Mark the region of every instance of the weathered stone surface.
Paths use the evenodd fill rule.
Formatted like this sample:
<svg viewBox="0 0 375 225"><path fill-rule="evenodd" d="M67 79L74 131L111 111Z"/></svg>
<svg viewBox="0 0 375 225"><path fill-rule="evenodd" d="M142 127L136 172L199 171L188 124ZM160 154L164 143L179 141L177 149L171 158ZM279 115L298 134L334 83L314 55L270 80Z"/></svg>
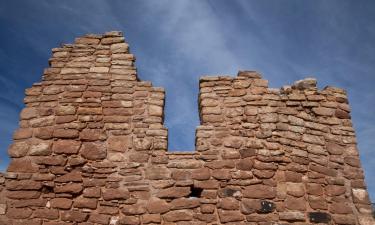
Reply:
<svg viewBox="0 0 375 225"><path fill-rule="evenodd" d="M273 187L268 186L259 184L255 184L257 185L251 185L247 187L243 190L243 196L249 198L250 198L271 199L276 197L276 189Z"/></svg>
<svg viewBox="0 0 375 225"><path fill-rule="evenodd" d="M73 140L59 140L55 142L54 141L52 149L54 153L59 154L77 154L79 149L81 145L81 142Z"/></svg>
<svg viewBox="0 0 375 225"><path fill-rule="evenodd" d="M147 210L149 213L158 214L162 214L169 211L171 207L165 200L162 200L158 198L152 198L147 202L146 206Z"/></svg>
<svg viewBox="0 0 375 225"><path fill-rule="evenodd" d="M344 150L344 147L333 142L327 142L326 144L326 148L329 153L333 155L339 155L343 154Z"/></svg>
<svg viewBox="0 0 375 225"><path fill-rule="evenodd" d="M169 188L159 191L156 196L160 198L179 198L187 196L190 194L190 188L188 187L171 187L173 188Z"/></svg>
<svg viewBox="0 0 375 225"><path fill-rule="evenodd" d="M30 217L32 213L32 210L28 208L8 208L6 214L7 217L11 219L25 219Z"/></svg>
<svg viewBox="0 0 375 225"><path fill-rule="evenodd" d="M17 158L25 156L28 152L29 147L29 143L28 142L20 141L18 142L14 142L16 143L11 144L8 150L9 157L10 156L14 158Z"/></svg>
<svg viewBox="0 0 375 225"><path fill-rule="evenodd" d="M281 220L290 221L305 221L305 214L303 212L297 211L287 211L285 212L281 212L279 215Z"/></svg>
<svg viewBox="0 0 375 225"><path fill-rule="evenodd" d="M38 218L48 219L51 220L58 219L59 217L59 211L55 209L36 209L33 214L33 217Z"/></svg>
<svg viewBox="0 0 375 225"><path fill-rule="evenodd" d="M129 136L111 136L113 137L109 137L107 141L108 145L108 150L111 151L115 151L124 152L128 150L131 145L131 137Z"/></svg>
<svg viewBox="0 0 375 225"><path fill-rule="evenodd" d="M61 209L70 209L70 208L72 205L73 201L71 199L65 198L56 198L52 199L50 203L51 205L51 207Z"/></svg>
<svg viewBox="0 0 375 225"><path fill-rule="evenodd" d="M70 184L65 184L61 186L56 186L54 189L55 192L58 193L70 193L75 194L82 193L80 192L84 189L83 188L82 184L78 183L68 183Z"/></svg>
<svg viewBox="0 0 375 225"><path fill-rule="evenodd" d="M112 200L116 200L127 199L130 197L129 191L122 189L107 189L103 190L103 199L108 201Z"/></svg>
<svg viewBox="0 0 375 225"><path fill-rule="evenodd" d="M89 215L86 213L82 213L84 212L69 210L71 211L61 211L61 219L62 221L73 222L85 222Z"/></svg>
<svg viewBox="0 0 375 225"><path fill-rule="evenodd" d="M152 180L159 180L168 179L171 177L171 173L170 170L163 166L152 166L154 167L150 167L146 168L146 178Z"/></svg>
<svg viewBox="0 0 375 225"><path fill-rule="evenodd" d="M240 221L242 221L244 220L244 216L238 211L226 210L218 210L218 214L221 222L224 223Z"/></svg>
<svg viewBox="0 0 375 225"><path fill-rule="evenodd" d="M80 150L81 156L86 159L91 160L101 160L105 158L107 154L107 152L105 144L98 142L83 142Z"/></svg>
<svg viewBox="0 0 375 225"><path fill-rule="evenodd" d="M38 169L36 165L33 164L29 158L16 158L12 159L8 167L7 171L10 172L23 172L28 173L37 172Z"/></svg>
<svg viewBox="0 0 375 225"><path fill-rule="evenodd" d="M191 211L185 210L175 210L164 214L163 217L164 220L170 222L185 221L189 221L193 219L193 215Z"/></svg>

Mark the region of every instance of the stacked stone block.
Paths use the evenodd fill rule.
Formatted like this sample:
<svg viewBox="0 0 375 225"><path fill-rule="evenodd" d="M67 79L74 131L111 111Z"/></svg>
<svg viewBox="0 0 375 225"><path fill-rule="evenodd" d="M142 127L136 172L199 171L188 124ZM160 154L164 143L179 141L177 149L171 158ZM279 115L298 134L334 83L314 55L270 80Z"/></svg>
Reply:
<svg viewBox="0 0 375 225"><path fill-rule="evenodd" d="M43 80L26 90L25 108L20 115L20 127L14 134L14 141L8 151L12 159L7 171L1 178L0 224L57 225L77 224L81 225L164 224L255 224L373 224L371 217L371 208L358 155L354 130L351 123L348 101L344 90L332 86L318 91L315 79L305 79L279 89L270 89L267 82L258 73L251 71L240 71L236 77L203 77L200 81L199 107L201 123L196 132L196 152L167 152L168 131L163 124L165 94L163 89L152 87L151 83L138 80L134 63L135 57L129 53L129 48L120 32L109 32L102 35L87 35L76 39L74 44L70 44L54 49L49 68L44 71Z"/></svg>

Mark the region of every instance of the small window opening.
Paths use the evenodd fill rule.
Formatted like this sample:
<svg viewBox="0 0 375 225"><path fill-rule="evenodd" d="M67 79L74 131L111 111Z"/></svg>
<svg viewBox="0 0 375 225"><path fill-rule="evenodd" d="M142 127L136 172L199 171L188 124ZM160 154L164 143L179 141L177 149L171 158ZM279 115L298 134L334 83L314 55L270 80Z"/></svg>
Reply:
<svg viewBox="0 0 375 225"><path fill-rule="evenodd" d="M190 191L189 198L201 198L201 195L203 190L202 188L194 187L193 185L191 186L190 187Z"/></svg>

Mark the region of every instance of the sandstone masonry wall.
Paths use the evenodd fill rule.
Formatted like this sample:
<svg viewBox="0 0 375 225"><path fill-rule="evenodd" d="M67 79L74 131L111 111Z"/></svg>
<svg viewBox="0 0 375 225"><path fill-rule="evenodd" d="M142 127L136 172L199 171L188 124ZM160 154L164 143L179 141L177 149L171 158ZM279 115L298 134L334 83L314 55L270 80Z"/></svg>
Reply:
<svg viewBox="0 0 375 225"><path fill-rule="evenodd" d="M0 224L15 225L68 225L177 224L181 225L222 224L354 224L369 225L374 223L371 217L371 208L359 159L354 130L350 118L350 110L345 90L333 87L317 90L315 79L306 79L276 90L268 88L268 82L254 71L240 71L236 77L203 77L200 81L199 105L201 124L196 131L196 152L167 152L168 131L163 124L163 114L165 94L163 88L152 87L151 82L139 81L134 64L135 58L131 53L120 32L109 32L102 35L87 35L76 39L74 44L68 44L54 49L49 68L45 69L42 82L35 84L26 91L25 108L20 115L20 127L14 134L14 141L8 151L12 159L7 172L0 177Z"/></svg>

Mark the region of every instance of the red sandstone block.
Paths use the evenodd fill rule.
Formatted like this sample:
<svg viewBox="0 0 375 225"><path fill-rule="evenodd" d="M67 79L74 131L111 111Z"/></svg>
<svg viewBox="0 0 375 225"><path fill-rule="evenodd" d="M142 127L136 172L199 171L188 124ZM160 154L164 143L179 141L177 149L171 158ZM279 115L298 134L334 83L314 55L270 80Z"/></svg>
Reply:
<svg viewBox="0 0 375 225"><path fill-rule="evenodd" d="M53 198L55 199L51 199L50 203L52 208L65 209L70 209L71 206L73 201L71 199L65 198Z"/></svg>
<svg viewBox="0 0 375 225"><path fill-rule="evenodd" d="M257 185L252 185L245 187L245 189L243 191L243 196L249 198L250 198L271 199L276 197L276 189L273 187L268 186L260 184L255 184Z"/></svg>
<svg viewBox="0 0 375 225"><path fill-rule="evenodd" d="M89 215L86 213L82 213L84 212L69 210L71 211L62 211L60 212L61 216L61 220L63 221L76 222L82 222L86 221Z"/></svg>
<svg viewBox="0 0 375 225"><path fill-rule="evenodd" d="M52 220L57 219L59 218L59 214L58 210L54 209L36 209L33 213L33 217L36 218L47 219Z"/></svg>
<svg viewBox="0 0 375 225"><path fill-rule="evenodd" d="M25 219L30 217L32 213L32 210L28 208L8 208L6 214L7 217L11 219Z"/></svg>

